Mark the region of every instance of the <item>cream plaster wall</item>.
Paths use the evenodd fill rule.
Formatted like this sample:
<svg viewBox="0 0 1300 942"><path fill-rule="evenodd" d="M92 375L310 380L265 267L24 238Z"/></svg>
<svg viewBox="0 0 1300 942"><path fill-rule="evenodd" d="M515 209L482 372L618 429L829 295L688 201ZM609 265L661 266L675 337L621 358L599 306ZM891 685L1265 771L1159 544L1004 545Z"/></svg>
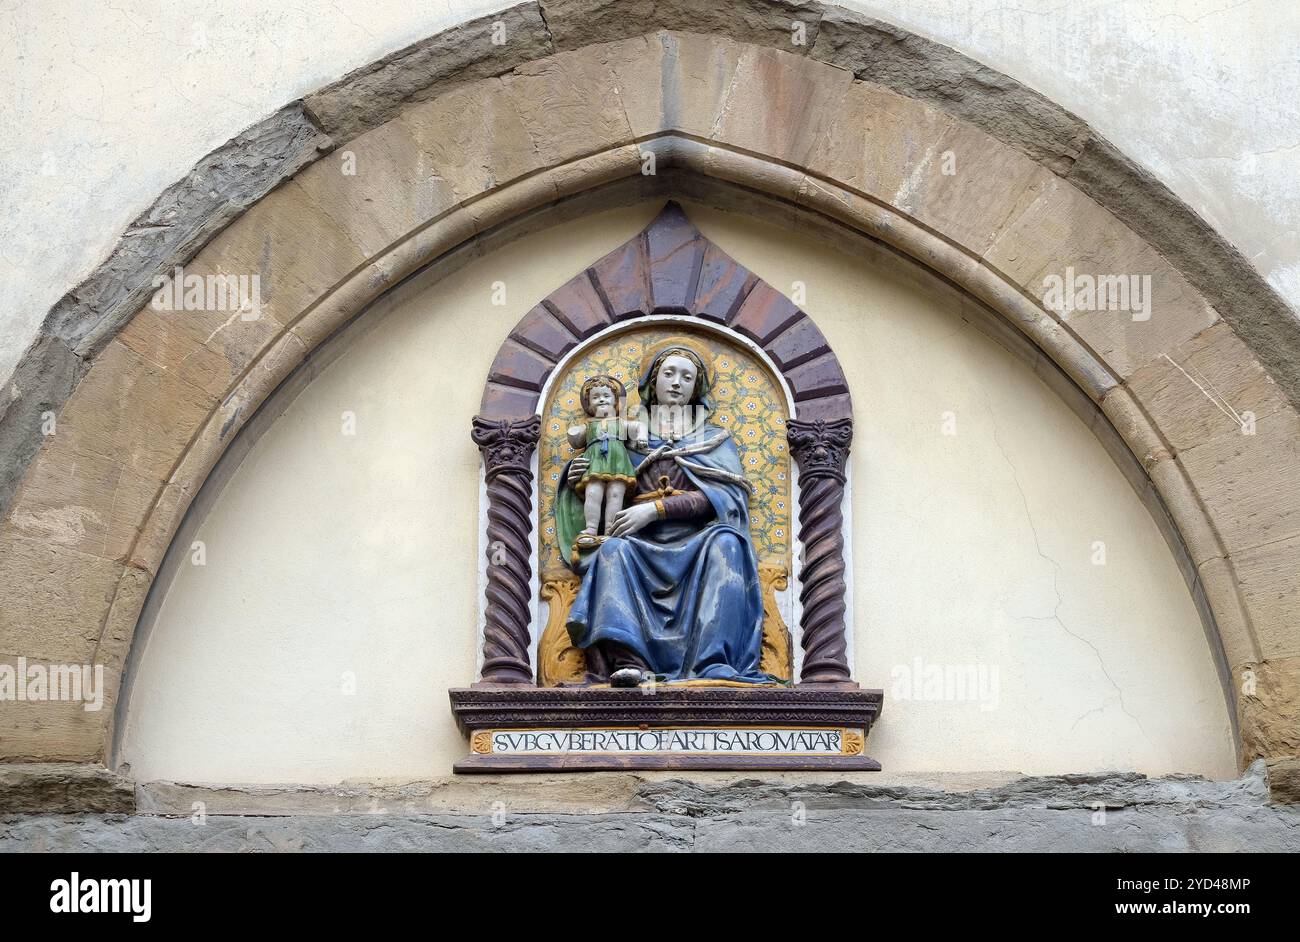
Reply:
<svg viewBox="0 0 1300 942"><path fill-rule="evenodd" d="M707 236L782 291L804 281L807 310L830 339L850 380L858 414L852 480L855 671L860 682L886 691L886 709L867 750L891 770L1015 770L1032 773L1126 769L1231 777L1235 772L1227 711L1201 625L1163 539L1120 473L1080 420L1018 361L957 317L959 302L899 263L870 264L749 220L688 205L687 210ZM451 719L445 690L474 680L478 586L479 459L466 434L486 371L500 341L525 310L575 272L641 229L658 207L645 205L600 214L518 241L429 288L416 278L367 314L367 329L291 403L244 459L199 527L207 564L182 563L140 651L118 751L140 780L333 782L341 779L442 775L466 748ZM898 683L920 661L926 666L984 668L983 699L908 699ZM496 280L507 283L507 304L495 308L488 299ZM341 434L344 412L356 414L356 435ZM1105 543L1105 565L1093 564L1097 541Z"/></svg>
<svg viewBox="0 0 1300 942"><path fill-rule="evenodd" d="M0 273L0 383L8 377L50 306L103 259L131 220L203 155L286 103L368 62L457 22L510 5L502 0L342 0L303 6L247 0L129 0L107 5L61 0L9 0L0 9ZM1300 138L1300 61L1294 53L1300 32L1300 6L1285 0L907 0L845 0L844 5L886 19L957 48L1042 92L1087 120L1191 204L1233 241L1294 307L1300 304Z"/></svg>

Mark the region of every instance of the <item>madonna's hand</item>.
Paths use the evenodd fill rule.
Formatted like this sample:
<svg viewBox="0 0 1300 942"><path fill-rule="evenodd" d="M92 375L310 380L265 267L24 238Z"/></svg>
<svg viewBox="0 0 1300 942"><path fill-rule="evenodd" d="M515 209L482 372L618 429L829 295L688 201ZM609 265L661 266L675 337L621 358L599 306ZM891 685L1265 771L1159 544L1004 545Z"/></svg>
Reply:
<svg viewBox="0 0 1300 942"><path fill-rule="evenodd" d="M623 509L614 516L612 524L608 529L607 534L612 537L625 537L634 534L652 522L658 519L658 512L653 502L634 505Z"/></svg>
<svg viewBox="0 0 1300 942"><path fill-rule="evenodd" d="M589 466L589 459L585 457L574 458L571 463L567 479L567 483L572 487L576 486L586 472Z"/></svg>

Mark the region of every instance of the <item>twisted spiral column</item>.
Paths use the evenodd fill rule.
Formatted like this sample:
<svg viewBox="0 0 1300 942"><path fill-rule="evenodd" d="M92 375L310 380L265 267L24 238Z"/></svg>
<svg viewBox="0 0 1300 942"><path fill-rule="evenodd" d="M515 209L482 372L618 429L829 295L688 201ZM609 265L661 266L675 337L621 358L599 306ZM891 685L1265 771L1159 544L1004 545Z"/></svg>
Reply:
<svg viewBox="0 0 1300 942"><path fill-rule="evenodd" d="M852 436L852 420L805 422L791 419L788 424L788 436L792 454L800 468L800 539L803 545L800 593L803 660L799 683L850 682L845 633L845 571L842 503L845 479L844 469Z"/></svg>
<svg viewBox="0 0 1300 942"><path fill-rule="evenodd" d="M485 466L488 503L486 608L481 683L533 683L533 672L529 659L530 625L529 599L531 578L530 551L532 520L532 488L531 458L540 434L540 418L535 416L525 420L492 420L476 417L473 421L472 437L482 453Z"/></svg>

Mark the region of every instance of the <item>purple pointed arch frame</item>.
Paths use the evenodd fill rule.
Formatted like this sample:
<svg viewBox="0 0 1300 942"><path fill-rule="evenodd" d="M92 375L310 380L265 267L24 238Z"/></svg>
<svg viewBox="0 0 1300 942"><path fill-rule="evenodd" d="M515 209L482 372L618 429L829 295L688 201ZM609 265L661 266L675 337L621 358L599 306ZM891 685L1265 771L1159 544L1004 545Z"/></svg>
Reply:
<svg viewBox="0 0 1300 942"><path fill-rule="evenodd" d="M789 448L799 470L801 625L804 656L798 684L851 684L846 635L845 570L842 502L853 429L852 403L845 376L825 337L804 311L704 238L677 204L670 201L645 230L571 279L528 312L508 335L493 361L472 435L482 454L486 474L488 564L481 684L532 684L535 672L529 656L533 493L532 457L540 435L539 399L549 375L573 348L610 325L652 315L685 315L730 328L757 344L782 374L796 406L788 425Z"/></svg>

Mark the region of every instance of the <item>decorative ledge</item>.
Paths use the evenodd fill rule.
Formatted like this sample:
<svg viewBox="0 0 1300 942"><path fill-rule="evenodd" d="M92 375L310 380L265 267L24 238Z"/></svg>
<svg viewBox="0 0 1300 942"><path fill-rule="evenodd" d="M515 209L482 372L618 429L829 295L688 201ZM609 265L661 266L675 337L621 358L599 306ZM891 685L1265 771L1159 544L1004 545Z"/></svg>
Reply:
<svg viewBox="0 0 1300 942"><path fill-rule="evenodd" d="M456 773L673 769L718 770L814 770L879 771L880 764L864 754L866 737L882 708L883 692L844 684L792 687L708 687L663 685L626 689L599 687L538 688L504 684L450 690L451 707L462 732L470 738L471 754L454 765Z"/></svg>

